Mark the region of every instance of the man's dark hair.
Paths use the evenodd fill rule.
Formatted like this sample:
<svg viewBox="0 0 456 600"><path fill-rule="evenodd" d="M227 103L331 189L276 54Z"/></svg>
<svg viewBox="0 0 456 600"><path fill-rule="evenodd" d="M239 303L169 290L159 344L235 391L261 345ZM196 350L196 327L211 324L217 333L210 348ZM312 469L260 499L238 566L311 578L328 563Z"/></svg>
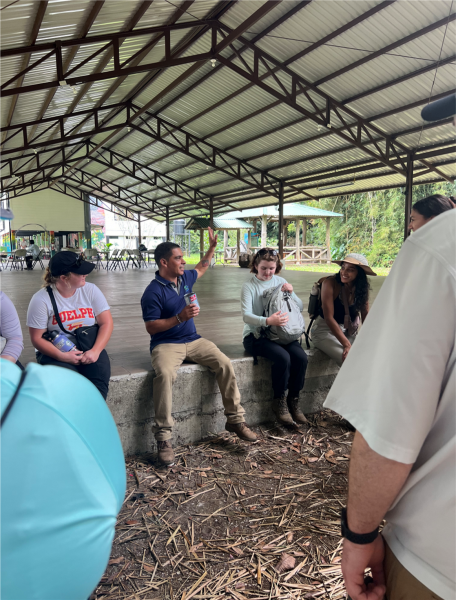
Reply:
<svg viewBox="0 0 456 600"><path fill-rule="evenodd" d="M34 244L34 241L31 237L29 240L29 244L32 245Z"/></svg>
<svg viewBox="0 0 456 600"><path fill-rule="evenodd" d="M181 247L179 245L172 242L163 242L156 247L154 253L154 259L159 269L161 265L161 259L168 260L172 253L173 249Z"/></svg>
<svg viewBox="0 0 456 600"><path fill-rule="evenodd" d="M415 203L412 208L426 219L437 216L445 211L455 208L452 202L449 198L442 195L435 194L420 200Z"/></svg>

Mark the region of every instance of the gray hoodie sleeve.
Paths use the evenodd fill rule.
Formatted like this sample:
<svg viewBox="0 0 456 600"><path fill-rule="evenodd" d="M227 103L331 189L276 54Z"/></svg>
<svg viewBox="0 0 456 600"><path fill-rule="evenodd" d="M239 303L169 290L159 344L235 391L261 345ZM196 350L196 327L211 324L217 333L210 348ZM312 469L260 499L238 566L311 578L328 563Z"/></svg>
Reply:
<svg viewBox="0 0 456 600"><path fill-rule="evenodd" d="M23 338L19 318L16 310L12 302L7 295L0 291L0 335L6 339L6 344L2 352L2 356L5 355L10 356L17 361L23 349Z"/></svg>

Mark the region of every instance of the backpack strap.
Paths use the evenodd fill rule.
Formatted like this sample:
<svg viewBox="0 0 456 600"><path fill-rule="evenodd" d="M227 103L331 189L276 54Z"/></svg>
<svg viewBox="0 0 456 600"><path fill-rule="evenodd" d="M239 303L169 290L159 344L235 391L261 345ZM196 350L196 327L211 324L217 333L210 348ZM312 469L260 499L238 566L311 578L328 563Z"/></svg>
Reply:
<svg viewBox="0 0 456 600"><path fill-rule="evenodd" d="M69 334L69 333L63 326L56 303L54 295L51 286L47 286L46 289L49 295L53 309L56 320L60 328L64 333Z"/></svg>
<svg viewBox="0 0 456 600"><path fill-rule="evenodd" d="M315 318L312 318L308 326L307 331L304 332L305 337L306 341L306 345L309 350L310 348L310 342L311 340L310 335L310 331L313 324L315 320Z"/></svg>
<svg viewBox="0 0 456 600"><path fill-rule="evenodd" d="M0 425L2 428L10 411L18 396L20 390L24 382L27 373L24 369L24 371L22 371L20 380L18 385L4 412L1 418Z"/></svg>

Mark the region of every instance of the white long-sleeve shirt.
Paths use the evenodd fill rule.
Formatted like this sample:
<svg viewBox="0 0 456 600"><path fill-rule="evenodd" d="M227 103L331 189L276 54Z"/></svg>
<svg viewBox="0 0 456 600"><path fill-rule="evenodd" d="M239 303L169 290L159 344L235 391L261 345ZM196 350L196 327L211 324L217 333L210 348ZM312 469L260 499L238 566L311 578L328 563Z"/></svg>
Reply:
<svg viewBox="0 0 456 600"><path fill-rule="evenodd" d="M283 278L274 274L271 280L267 281L259 280L254 274L252 278L243 284L241 294L241 308L244 324L243 339L251 333L255 334L262 327L266 327L266 317L263 316L263 305L262 296L264 291L270 288L276 287L280 284L285 284L288 282ZM292 297L299 307L302 312L303 309L303 303L293 291Z"/></svg>
<svg viewBox="0 0 456 600"><path fill-rule="evenodd" d="M23 341L23 337L20 323L18 315L13 303L10 299L4 292L0 292L0 335L7 341L2 351L2 355L7 355L12 357L17 361L19 358L24 346Z"/></svg>

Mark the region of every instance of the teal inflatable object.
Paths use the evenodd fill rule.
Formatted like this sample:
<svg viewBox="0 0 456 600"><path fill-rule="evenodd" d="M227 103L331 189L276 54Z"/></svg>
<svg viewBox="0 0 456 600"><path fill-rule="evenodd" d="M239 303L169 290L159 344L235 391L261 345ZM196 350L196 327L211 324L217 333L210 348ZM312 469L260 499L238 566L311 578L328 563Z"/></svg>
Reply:
<svg viewBox="0 0 456 600"><path fill-rule="evenodd" d="M1 428L1 600L86 600L98 584L109 560L117 515L124 500L126 481L124 457L116 426L103 398L91 382L77 373L58 367L29 364L19 393ZM3 358L0 362L1 414L3 414L20 381L21 369Z"/></svg>

